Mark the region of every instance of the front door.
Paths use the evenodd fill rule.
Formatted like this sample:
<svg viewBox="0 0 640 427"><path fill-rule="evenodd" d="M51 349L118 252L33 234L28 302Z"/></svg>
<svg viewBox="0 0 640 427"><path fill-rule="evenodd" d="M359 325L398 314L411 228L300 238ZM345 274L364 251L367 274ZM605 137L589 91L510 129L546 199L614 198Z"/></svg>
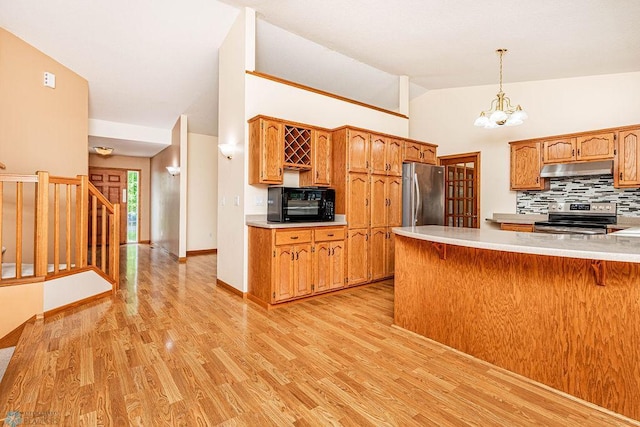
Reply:
<svg viewBox="0 0 640 427"><path fill-rule="evenodd" d="M101 168L89 167L89 181L112 203L120 203L120 243L126 243L127 221L126 223L127 207L127 199L126 195L127 187L127 170L123 169ZM101 209L98 210L97 244L101 243ZM89 216L91 220L91 210ZM92 238L89 235L89 240Z"/></svg>

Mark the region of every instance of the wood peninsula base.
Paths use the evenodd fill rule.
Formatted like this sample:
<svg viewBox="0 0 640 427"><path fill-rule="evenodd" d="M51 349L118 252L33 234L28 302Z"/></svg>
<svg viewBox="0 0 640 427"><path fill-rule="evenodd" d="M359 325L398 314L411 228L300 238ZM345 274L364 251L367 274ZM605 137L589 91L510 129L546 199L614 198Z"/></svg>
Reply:
<svg viewBox="0 0 640 427"><path fill-rule="evenodd" d="M464 245L443 244L435 245L430 240L397 235L396 241L394 318L397 325L491 363L631 418L640 420L640 263L606 261L606 286L597 286L592 260L468 247Z"/></svg>

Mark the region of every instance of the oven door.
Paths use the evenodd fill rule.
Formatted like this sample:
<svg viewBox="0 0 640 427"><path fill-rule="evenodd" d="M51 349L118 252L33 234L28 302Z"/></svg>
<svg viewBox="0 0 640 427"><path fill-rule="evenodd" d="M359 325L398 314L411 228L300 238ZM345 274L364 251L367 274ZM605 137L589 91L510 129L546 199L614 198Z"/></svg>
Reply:
<svg viewBox="0 0 640 427"><path fill-rule="evenodd" d="M306 222L321 221L324 215L325 203L322 190L289 189L285 195L285 200L282 208L285 221L298 222Z"/></svg>

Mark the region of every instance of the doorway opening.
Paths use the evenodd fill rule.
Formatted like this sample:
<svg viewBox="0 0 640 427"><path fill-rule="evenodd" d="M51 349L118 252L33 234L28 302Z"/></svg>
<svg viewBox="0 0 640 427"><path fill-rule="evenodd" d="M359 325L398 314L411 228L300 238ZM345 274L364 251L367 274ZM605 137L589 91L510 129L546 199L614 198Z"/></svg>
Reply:
<svg viewBox="0 0 640 427"><path fill-rule="evenodd" d="M445 167L445 225L449 226L458 227L479 228L479 221L478 221L480 197L480 152L460 154L439 157L439 164Z"/></svg>
<svg viewBox="0 0 640 427"><path fill-rule="evenodd" d="M126 243L137 243L139 240L139 171L133 170L127 170L127 208Z"/></svg>

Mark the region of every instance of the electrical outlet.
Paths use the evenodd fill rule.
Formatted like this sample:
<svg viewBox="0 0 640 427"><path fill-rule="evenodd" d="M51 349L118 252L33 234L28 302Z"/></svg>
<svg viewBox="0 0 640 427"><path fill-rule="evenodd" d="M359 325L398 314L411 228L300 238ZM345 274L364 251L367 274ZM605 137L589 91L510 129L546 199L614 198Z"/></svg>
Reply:
<svg viewBox="0 0 640 427"><path fill-rule="evenodd" d="M226 204L226 197L224 196L222 196L220 200L220 206L223 206L223 208Z"/></svg>
<svg viewBox="0 0 640 427"><path fill-rule="evenodd" d="M55 88L56 84L56 78L55 74L48 72L44 72L44 86L52 88Z"/></svg>
<svg viewBox="0 0 640 427"><path fill-rule="evenodd" d="M264 204L264 198L261 196L256 196L255 199L255 205L258 206L263 206Z"/></svg>
<svg viewBox="0 0 640 427"><path fill-rule="evenodd" d="M240 206L240 196L234 196L234 205L236 206Z"/></svg>

